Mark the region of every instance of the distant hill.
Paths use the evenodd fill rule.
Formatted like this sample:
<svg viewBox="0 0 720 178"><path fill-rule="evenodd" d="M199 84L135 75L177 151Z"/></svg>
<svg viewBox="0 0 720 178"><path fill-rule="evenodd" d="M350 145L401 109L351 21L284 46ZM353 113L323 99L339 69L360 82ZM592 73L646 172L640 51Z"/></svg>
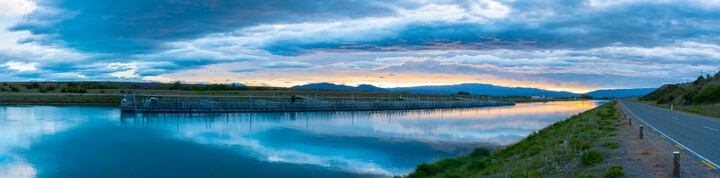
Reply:
<svg viewBox="0 0 720 178"><path fill-rule="evenodd" d="M326 83L316 83L291 87L294 89L306 89L329 90L361 91L380 92L404 92L416 94L456 94L460 91L468 92L474 95L506 96L536 96L559 97L567 97L578 96L579 94L568 92L561 92L545 90L533 88L507 87L497 86L489 84L465 84L453 85L431 86L402 87L396 88L382 88L371 85L360 85L356 87Z"/></svg>
<svg viewBox="0 0 720 178"><path fill-rule="evenodd" d="M658 88L640 88L636 89L621 89L601 90L597 90L587 93L589 95L593 97L594 98L605 98L603 97L612 98L633 98L643 96L648 94L657 89Z"/></svg>
<svg viewBox="0 0 720 178"><path fill-rule="evenodd" d="M390 92L390 90L382 88L377 87L372 85L363 84L356 87L344 85L340 85L329 83L313 83L315 84L311 84L296 86L291 87L291 88L296 89L305 89L326 90L333 90L354 91L360 91L379 92Z"/></svg>
<svg viewBox="0 0 720 178"><path fill-rule="evenodd" d="M405 92L415 94L456 94L460 91L468 92L473 95L504 96L535 96L558 97L576 97L581 95L577 93L545 90L536 88L516 87L509 87L497 86L490 84L480 84L474 83L451 85L424 86L389 88L382 88L366 84L360 85L356 87L329 83L315 83L303 85L291 87L295 89L336 90L349 91L389 92ZM643 96L655 90L655 88L639 88L637 89L622 89L598 90L586 93L595 98L627 98Z"/></svg>
<svg viewBox="0 0 720 178"><path fill-rule="evenodd" d="M697 104L720 103L720 72L713 75L708 74L704 76L700 76L693 82L674 84L666 84L654 91L646 95L639 98L640 100L655 101L659 104L666 104L670 103L677 104Z"/></svg>
<svg viewBox="0 0 720 178"><path fill-rule="evenodd" d="M458 85L425 86L396 88L390 88L391 91L400 92L404 92L420 94L455 94L461 91L469 92L474 95L505 96L536 96L559 97L569 97L578 96L579 94L568 92L562 92L546 90L534 88L512 87L505 87L488 84L460 84Z"/></svg>

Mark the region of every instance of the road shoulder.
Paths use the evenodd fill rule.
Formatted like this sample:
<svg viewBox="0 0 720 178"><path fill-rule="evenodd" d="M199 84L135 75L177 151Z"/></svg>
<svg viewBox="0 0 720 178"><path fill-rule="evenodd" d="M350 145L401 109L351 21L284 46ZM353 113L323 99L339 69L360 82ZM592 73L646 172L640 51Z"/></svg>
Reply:
<svg viewBox="0 0 720 178"><path fill-rule="evenodd" d="M625 154L620 154L614 159L620 163L624 169L626 177L670 177L672 169L672 160L674 151L680 151L680 162L681 168L680 173L681 177L720 177L720 174L701 163L698 159L689 155L667 139L650 128L645 128L644 136L643 140L639 138L639 126L641 122L635 119L632 120L633 125L629 125L627 118L620 117L624 122L619 127L619 131L616 138L620 144L619 151ZM618 112L622 112L619 107ZM616 106L622 107L620 104Z"/></svg>

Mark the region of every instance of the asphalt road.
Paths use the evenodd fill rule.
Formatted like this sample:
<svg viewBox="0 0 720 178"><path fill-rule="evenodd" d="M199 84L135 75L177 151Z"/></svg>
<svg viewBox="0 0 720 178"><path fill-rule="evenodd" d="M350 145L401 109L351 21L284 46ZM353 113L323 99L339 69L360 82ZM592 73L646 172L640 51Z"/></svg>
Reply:
<svg viewBox="0 0 720 178"><path fill-rule="evenodd" d="M620 102L629 112L632 117L641 120L646 123L639 123L633 122L633 125L645 124L648 125L646 131L653 127L660 134L665 136L675 144L679 150L684 151L701 159L702 162L709 167L715 169L720 168L716 163L720 163L720 119L690 114L633 102L620 100Z"/></svg>

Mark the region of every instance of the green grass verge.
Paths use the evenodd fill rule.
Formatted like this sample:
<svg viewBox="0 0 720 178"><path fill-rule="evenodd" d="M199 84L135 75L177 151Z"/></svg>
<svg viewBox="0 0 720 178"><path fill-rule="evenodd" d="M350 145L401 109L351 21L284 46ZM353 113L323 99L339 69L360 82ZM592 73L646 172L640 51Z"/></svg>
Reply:
<svg viewBox="0 0 720 178"><path fill-rule="evenodd" d="M677 111L679 111L711 117L720 118L720 103L715 103L717 104L703 104L681 105L673 105L673 109ZM635 102L637 102L649 105L663 108L670 109L670 105L668 104L657 104L657 102L653 101L632 100Z"/></svg>
<svg viewBox="0 0 720 178"><path fill-rule="evenodd" d="M614 101L555 123L529 136L520 142L510 145L503 149L497 150L493 153L487 148L478 148L469 155L440 160L430 164L420 164L415 171L404 177L566 177L603 176L610 169L610 164L603 164L605 159L612 155L612 150L619 147L615 137L620 121L617 115L615 106L618 102ZM618 175L615 167L613 175Z"/></svg>

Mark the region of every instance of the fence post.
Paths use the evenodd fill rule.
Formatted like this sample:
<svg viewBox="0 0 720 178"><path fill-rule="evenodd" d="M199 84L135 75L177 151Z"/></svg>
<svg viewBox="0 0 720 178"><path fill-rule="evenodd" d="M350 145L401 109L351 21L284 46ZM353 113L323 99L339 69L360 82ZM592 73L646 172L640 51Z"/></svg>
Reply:
<svg viewBox="0 0 720 178"><path fill-rule="evenodd" d="M677 177L681 176L680 175L680 170L679 155L679 151L675 151L674 153L673 151L673 163L672 172L672 176Z"/></svg>
<svg viewBox="0 0 720 178"><path fill-rule="evenodd" d="M639 138L642 139L644 138L643 127L643 125L640 125L639 130Z"/></svg>
<svg viewBox="0 0 720 178"><path fill-rule="evenodd" d="M628 118L629 125L632 125L632 119L633 118L629 117Z"/></svg>

